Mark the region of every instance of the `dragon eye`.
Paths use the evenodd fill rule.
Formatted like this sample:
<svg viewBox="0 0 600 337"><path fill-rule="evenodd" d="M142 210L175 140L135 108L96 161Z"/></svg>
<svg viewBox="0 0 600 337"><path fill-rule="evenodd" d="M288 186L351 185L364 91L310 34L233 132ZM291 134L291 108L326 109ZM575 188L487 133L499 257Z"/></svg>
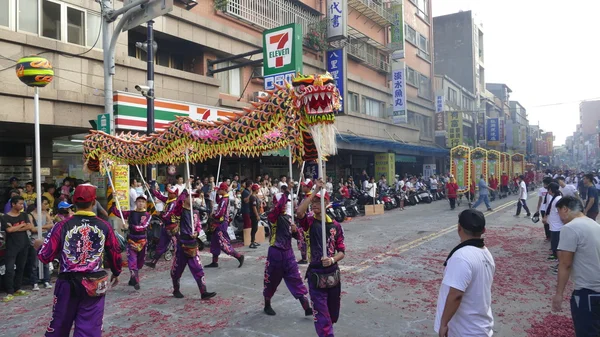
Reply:
<svg viewBox="0 0 600 337"><path fill-rule="evenodd" d="M334 84L334 80L329 78L325 79L323 83L324 85L329 84Z"/></svg>

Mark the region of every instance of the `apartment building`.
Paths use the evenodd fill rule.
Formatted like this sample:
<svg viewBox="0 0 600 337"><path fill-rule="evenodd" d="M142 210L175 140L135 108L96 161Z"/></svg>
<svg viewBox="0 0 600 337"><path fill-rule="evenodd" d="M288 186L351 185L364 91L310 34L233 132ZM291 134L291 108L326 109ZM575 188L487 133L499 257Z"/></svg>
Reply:
<svg viewBox="0 0 600 337"><path fill-rule="evenodd" d="M478 143L479 135L482 131L477 129L478 124L477 121L478 115L475 108L477 97L471 92L446 75L435 75L434 87L436 97L443 97L443 107L441 114L442 124L436 124L436 141L439 145L451 148L455 146L462 145L476 147ZM451 121L457 125L449 125ZM479 123L479 125L484 125L484 123Z"/></svg>
<svg viewBox="0 0 600 337"><path fill-rule="evenodd" d="M33 132L32 90L21 84L13 72L15 60L26 55L39 54L49 59L55 69L56 79L41 92L42 167L51 169L50 179L82 175L81 138L103 112L103 75L100 6L93 0L0 0L0 11L9 15L0 15L0 124L0 163L23 163L23 170L31 172ZM326 70L323 24L327 10L327 1L255 0L203 1L186 11L186 1L175 0L173 11L154 20L155 39L159 47L155 59L156 130L160 130L177 115L209 120L228 116L246 106L265 89L259 62L237 68L229 67L262 59L261 53L249 54L262 48L262 31L291 23L300 24L305 36L303 47L303 73L320 73ZM328 175L335 177L352 175L362 168L374 173L375 153L397 153L399 173L420 173L424 164L442 162L446 152L433 143L432 54L431 2L427 0L404 0L402 8L406 32L406 46L408 123L400 125L391 123L390 53L390 31L394 21L391 3L365 0L348 0L348 35L342 44L348 53L346 111L337 118L340 154L328 162ZM134 43L146 41L146 28L141 26L120 34L116 50L116 68L113 84L115 92L115 130L120 131L144 131L146 127L145 100L133 87L146 82L146 55ZM287 171L285 158L271 155L241 161L235 158L223 158L222 174L238 173L249 177L265 171L277 176ZM216 172L217 162L211 161L196 166L197 175ZM214 64L214 69L231 68L211 75L209 62L243 54L249 55ZM15 172L10 171L0 178L0 185ZM166 168L159 168L159 176L167 175ZM122 7L122 2L115 2L115 8Z"/></svg>

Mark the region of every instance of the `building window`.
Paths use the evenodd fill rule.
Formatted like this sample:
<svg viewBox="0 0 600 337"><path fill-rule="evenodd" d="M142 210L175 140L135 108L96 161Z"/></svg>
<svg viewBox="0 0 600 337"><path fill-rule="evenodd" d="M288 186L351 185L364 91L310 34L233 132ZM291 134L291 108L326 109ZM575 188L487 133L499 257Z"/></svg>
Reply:
<svg viewBox="0 0 600 337"><path fill-rule="evenodd" d="M457 91L449 87L448 88L448 101L453 103L456 104L457 102Z"/></svg>
<svg viewBox="0 0 600 337"><path fill-rule="evenodd" d="M422 74L419 74L419 79L418 96L427 99L431 99L431 88L430 79L426 76Z"/></svg>
<svg viewBox="0 0 600 337"><path fill-rule="evenodd" d="M67 42L80 45L85 45L85 37L84 22L85 12L79 10L71 7L67 7Z"/></svg>
<svg viewBox="0 0 600 337"><path fill-rule="evenodd" d="M429 22L429 0L413 0L417 7L417 15L424 20L424 21Z"/></svg>
<svg viewBox="0 0 600 337"><path fill-rule="evenodd" d="M384 105L384 103L380 101L366 97L363 97L362 104L363 102L363 106L362 113L363 113L369 116L378 117L383 117Z"/></svg>
<svg viewBox="0 0 600 337"><path fill-rule="evenodd" d="M18 4L17 12L18 14L18 25L17 30L27 32L34 34L38 34L38 0L18 0L17 4Z"/></svg>
<svg viewBox="0 0 600 337"><path fill-rule="evenodd" d="M424 35L420 34L419 35L418 45L419 49L428 54L429 54L429 47L428 40Z"/></svg>
<svg viewBox="0 0 600 337"><path fill-rule="evenodd" d="M87 41L87 46L93 46L97 48L102 48L102 37L101 30L102 20L100 15L92 12L88 12L87 15L86 29Z"/></svg>
<svg viewBox="0 0 600 337"><path fill-rule="evenodd" d="M11 27L11 23L10 21L11 17L9 13L11 13L11 0L0 0L0 26L9 27Z"/></svg>
<svg viewBox="0 0 600 337"><path fill-rule="evenodd" d="M406 79L407 83L413 86L418 87L417 73L414 69L407 67L406 70Z"/></svg>
<svg viewBox="0 0 600 337"><path fill-rule="evenodd" d="M359 112L359 95L356 93L352 92L348 92L348 98L349 96L348 105L348 109L352 112Z"/></svg>
<svg viewBox="0 0 600 337"><path fill-rule="evenodd" d="M41 35L52 39L61 40L61 5L47 0L43 0L42 5L42 18L41 26L42 28Z"/></svg>
<svg viewBox="0 0 600 337"><path fill-rule="evenodd" d="M218 73L213 76L221 80L220 92L234 96L241 96L241 68L231 70ZM216 69L220 69L234 65L236 64L232 62L224 62L215 65Z"/></svg>
<svg viewBox="0 0 600 337"><path fill-rule="evenodd" d="M405 28L406 40L414 45L417 45L417 33L415 29L410 26L406 24L405 23Z"/></svg>

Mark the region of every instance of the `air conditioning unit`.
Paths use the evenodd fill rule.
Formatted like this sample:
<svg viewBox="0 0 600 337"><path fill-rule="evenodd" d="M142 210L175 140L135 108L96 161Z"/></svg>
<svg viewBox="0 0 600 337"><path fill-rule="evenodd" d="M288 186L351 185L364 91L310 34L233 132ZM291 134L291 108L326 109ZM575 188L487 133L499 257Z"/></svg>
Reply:
<svg viewBox="0 0 600 337"><path fill-rule="evenodd" d="M258 66L260 67L253 67L252 69L252 73L251 78L263 78L263 66Z"/></svg>
<svg viewBox="0 0 600 337"><path fill-rule="evenodd" d="M258 91L253 93L252 98L253 101L257 101L260 97L267 97L268 95L268 93L263 91Z"/></svg>

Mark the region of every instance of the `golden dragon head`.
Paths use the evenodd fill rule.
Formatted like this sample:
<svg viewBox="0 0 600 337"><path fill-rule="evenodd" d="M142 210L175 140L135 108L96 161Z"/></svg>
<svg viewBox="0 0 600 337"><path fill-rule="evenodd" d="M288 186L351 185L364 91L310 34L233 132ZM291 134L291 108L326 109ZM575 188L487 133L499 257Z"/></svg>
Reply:
<svg viewBox="0 0 600 337"><path fill-rule="evenodd" d="M301 111L308 120L333 120L333 115L338 112L341 107L341 96L335 84L335 80L330 73L310 75L303 75L298 73L291 83L293 88L291 93L292 99L292 106L297 109L301 109Z"/></svg>

